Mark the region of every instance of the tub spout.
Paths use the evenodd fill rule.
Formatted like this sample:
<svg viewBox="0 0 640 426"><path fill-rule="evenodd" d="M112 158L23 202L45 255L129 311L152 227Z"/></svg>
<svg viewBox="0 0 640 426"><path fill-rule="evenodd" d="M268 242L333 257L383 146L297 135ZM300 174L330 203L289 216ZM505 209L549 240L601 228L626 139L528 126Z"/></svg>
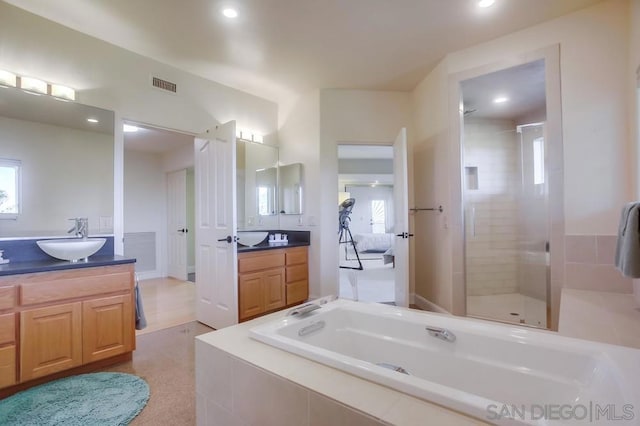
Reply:
<svg viewBox="0 0 640 426"><path fill-rule="evenodd" d="M430 335L449 342L453 342L456 340L456 336L450 331L444 328L432 327L427 326L426 329Z"/></svg>

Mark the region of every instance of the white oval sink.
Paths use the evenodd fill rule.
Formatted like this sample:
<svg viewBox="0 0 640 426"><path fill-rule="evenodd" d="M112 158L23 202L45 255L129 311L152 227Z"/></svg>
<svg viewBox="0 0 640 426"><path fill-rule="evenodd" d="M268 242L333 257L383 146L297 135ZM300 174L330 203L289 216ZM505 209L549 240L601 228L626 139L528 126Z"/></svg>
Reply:
<svg viewBox="0 0 640 426"><path fill-rule="evenodd" d="M78 238L76 239L70 238L68 239L44 240L37 241L37 245L46 253L54 258L76 262L81 259L85 259L94 254L105 244L106 240L105 238L88 238L84 239Z"/></svg>
<svg viewBox="0 0 640 426"><path fill-rule="evenodd" d="M264 241L268 237L268 232L258 231L238 231L238 243L244 246L252 247Z"/></svg>

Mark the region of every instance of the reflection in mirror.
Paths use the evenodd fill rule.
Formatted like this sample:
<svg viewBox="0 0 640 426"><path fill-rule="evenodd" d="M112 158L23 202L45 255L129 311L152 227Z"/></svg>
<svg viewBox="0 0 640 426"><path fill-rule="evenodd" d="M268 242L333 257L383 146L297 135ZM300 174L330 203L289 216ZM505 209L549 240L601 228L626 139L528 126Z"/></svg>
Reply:
<svg viewBox="0 0 640 426"><path fill-rule="evenodd" d="M279 194L281 214L303 214L303 206L302 164L298 163L288 165L279 167L280 175Z"/></svg>
<svg viewBox="0 0 640 426"><path fill-rule="evenodd" d="M278 229L277 180L278 147L253 142L242 139L237 139L236 148L236 174L237 230L272 229Z"/></svg>
<svg viewBox="0 0 640 426"><path fill-rule="evenodd" d="M263 216L271 216L277 214L277 170L276 166L256 171L256 190L258 211L258 215Z"/></svg>
<svg viewBox="0 0 640 426"><path fill-rule="evenodd" d="M113 232L114 192L114 112L70 102L60 101L50 96L27 93L18 88L0 87L0 161L2 172L0 176L0 188L3 192L0 219L0 238L15 237L64 236L72 225L67 219L77 217L88 217L91 234L109 234Z"/></svg>

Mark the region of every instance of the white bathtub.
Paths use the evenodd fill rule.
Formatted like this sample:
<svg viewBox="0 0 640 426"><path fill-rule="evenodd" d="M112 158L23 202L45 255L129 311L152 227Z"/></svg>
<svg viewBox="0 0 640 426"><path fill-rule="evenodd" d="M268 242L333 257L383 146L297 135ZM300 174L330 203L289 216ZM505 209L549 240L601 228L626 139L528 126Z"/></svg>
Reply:
<svg viewBox="0 0 640 426"><path fill-rule="evenodd" d="M250 332L252 338L296 354L412 395L496 424L617 424L640 424L640 350L602 344L559 336L555 333L374 304L338 300L328 304L304 317L291 316L255 327ZM453 343L432 336L425 330L425 326L445 328L458 337ZM409 375L381 367L378 363L392 364L404 368Z"/></svg>

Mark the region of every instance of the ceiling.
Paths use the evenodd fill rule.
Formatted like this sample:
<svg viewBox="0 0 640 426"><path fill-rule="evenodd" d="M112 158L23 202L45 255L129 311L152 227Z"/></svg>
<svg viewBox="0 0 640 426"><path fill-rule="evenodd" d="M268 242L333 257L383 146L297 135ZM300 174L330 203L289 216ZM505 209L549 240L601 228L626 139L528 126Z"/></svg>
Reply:
<svg viewBox="0 0 640 426"><path fill-rule="evenodd" d="M411 90L447 53L478 44L571 12L602 0L496 0L495 6L485 9L477 8L477 0L193 0L187 2L163 0L67 0L63 1L5 0L6 2L102 40L192 73L279 103L289 102L304 91L321 88L342 88L384 90ZM232 20L222 16L221 9L234 6L239 12L238 18Z"/></svg>
<svg viewBox="0 0 640 426"><path fill-rule="evenodd" d="M540 111L544 111L546 105L545 84L545 60L536 61L491 73L463 81L461 84L465 116L487 118L509 119L513 120ZM493 102L497 97L504 97L508 101L501 103Z"/></svg>
<svg viewBox="0 0 640 426"><path fill-rule="evenodd" d="M338 159L393 159L393 146L385 146L377 145L379 146L367 145L338 145Z"/></svg>
<svg viewBox="0 0 640 426"><path fill-rule="evenodd" d="M139 129L135 132L124 132L124 146L125 150L160 154L187 146L193 147L194 137L189 135L168 130L132 123L124 123Z"/></svg>
<svg viewBox="0 0 640 426"><path fill-rule="evenodd" d="M114 135L114 112L73 102L62 101L51 96L31 93L17 88L0 86L0 116L16 119L87 131ZM93 123L87 121L87 119L93 119L98 121Z"/></svg>

